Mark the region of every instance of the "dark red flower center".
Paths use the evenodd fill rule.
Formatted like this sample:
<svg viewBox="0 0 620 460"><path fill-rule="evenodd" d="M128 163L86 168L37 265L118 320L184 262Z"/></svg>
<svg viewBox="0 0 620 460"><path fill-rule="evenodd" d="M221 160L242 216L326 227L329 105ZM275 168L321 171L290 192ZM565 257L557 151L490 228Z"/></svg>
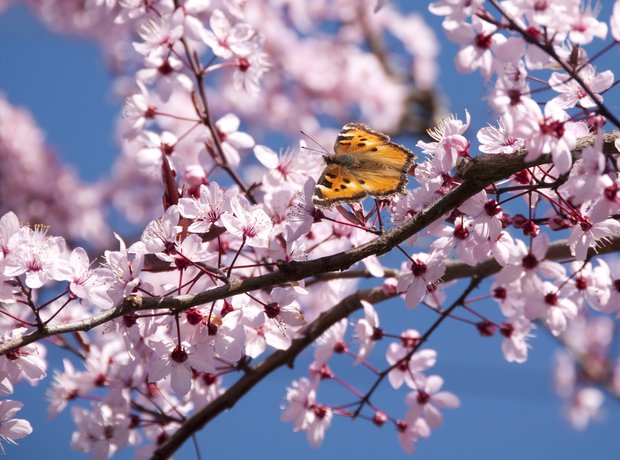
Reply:
<svg viewBox="0 0 620 460"><path fill-rule="evenodd" d="M427 268L427 265L418 259L417 259L412 262L411 268L413 275L417 277L422 275L426 272Z"/></svg>
<svg viewBox="0 0 620 460"><path fill-rule="evenodd" d="M178 363L182 363L186 361L188 359L188 355L186 351L181 347L177 345L170 355L173 361L174 361Z"/></svg>
<svg viewBox="0 0 620 460"><path fill-rule="evenodd" d="M522 258L522 265L525 269L529 270L533 269L537 266L539 262L533 254L529 253L529 254Z"/></svg>
<svg viewBox="0 0 620 460"><path fill-rule="evenodd" d="M486 50L490 48L492 43L492 34L485 34L481 33L476 36L475 42L477 47Z"/></svg>
<svg viewBox="0 0 620 460"><path fill-rule="evenodd" d="M273 302L268 304L264 306L264 311L268 318L273 319L277 317L280 312L281 308L279 304L277 302Z"/></svg>
<svg viewBox="0 0 620 460"><path fill-rule="evenodd" d="M558 139L562 138L565 134L565 130L564 123L560 121L555 120L551 120L546 117L539 123L540 129L542 134L552 136Z"/></svg>

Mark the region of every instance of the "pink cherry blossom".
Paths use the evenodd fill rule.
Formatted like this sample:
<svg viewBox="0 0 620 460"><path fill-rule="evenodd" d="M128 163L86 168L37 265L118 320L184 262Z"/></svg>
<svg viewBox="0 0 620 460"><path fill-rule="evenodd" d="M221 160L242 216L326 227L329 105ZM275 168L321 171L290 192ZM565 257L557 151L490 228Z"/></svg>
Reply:
<svg viewBox="0 0 620 460"><path fill-rule="evenodd" d="M454 115L444 119L440 122L438 126L429 132L435 142L426 143L422 141L418 141L417 146L422 149L423 153L432 157L433 165L437 173L449 173L456 164L458 157L467 154L469 146L469 142L463 135L469 126L470 122L470 114L466 111L466 119L464 123Z"/></svg>
<svg viewBox="0 0 620 460"><path fill-rule="evenodd" d="M360 347L354 364L357 365L364 361L370 354L374 348L375 342L381 339L383 334L382 330L379 327L379 318L372 304L364 300L361 301L364 309L364 317L357 322L355 326L355 332L356 338L360 344Z"/></svg>
<svg viewBox="0 0 620 460"><path fill-rule="evenodd" d="M309 444L313 447L319 447L322 443L324 439L326 431L331 424L333 416L333 412L330 407L318 404L314 404L313 411L314 416L306 429L307 437Z"/></svg>
<svg viewBox="0 0 620 460"><path fill-rule="evenodd" d="M560 190L571 195L576 204L581 204L590 200L595 200L604 196L610 196L611 200L607 199L606 201L613 201L613 188L610 188L605 194L605 187L612 186L610 177L604 174L605 168L605 157L602 151L602 133L598 132L597 136L594 144L583 149L581 158L574 163L566 183L562 186ZM596 213L597 217L593 216L593 209L589 215L596 221L603 220L603 216L600 215L605 207L603 203L598 204ZM604 217L608 217L606 213Z"/></svg>
<svg viewBox="0 0 620 460"><path fill-rule="evenodd" d="M610 278L610 273L608 268L603 260L599 259L595 268L589 263L584 264L575 260L571 266L574 275L571 282L564 286L562 290L568 298L581 308L586 304L594 309L602 311L610 296L610 282L614 282ZM601 268L604 263L607 269Z"/></svg>
<svg viewBox="0 0 620 460"><path fill-rule="evenodd" d="M317 447L321 444L324 437L325 431L329 426L333 415L331 409L316 403L316 389L317 383L312 383L307 378L303 378L293 382L291 387L287 388L286 400L288 405L282 414L281 418L285 421L292 421L294 431L306 431L309 441L312 446Z"/></svg>
<svg viewBox="0 0 620 460"><path fill-rule="evenodd" d="M243 355L245 336L244 329L242 323L243 315L247 313L241 309L234 309L230 311L226 308L231 305L224 302L218 302L220 308L211 309L203 315L202 320L199 324L197 329L194 333L193 338L196 342L194 348L194 352L208 358L211 362L210 365L215 367L215 362L221 362L236 363Z"/></svg>
<svg viewBox="0 0 620 460"><path fill-rule="evenodd" d="M565 274L565 270L559 263L544 259L549 245L549 239L547 235L542 233L532 240L531 249L528 251L522 241L518 239L516 247L513 250L509 265L507 265L497 274L496 278L497 282L505 284L518 280L525 295L537 295L542 289L542 283L540 276L552 279L559 280L563 278Z"/></svg>
<svg viewBox="0 0 620 460"><path fill-rule="evenodd" d="M578 14L573 19L571 26L571 30L569 33L569 37L572 42L579 45L585 45L593 41L595 37L603 40L606 38L608 29L607 24L596 19L597 9L591 5L580 6Z"/></svg>
<svg viewBox="0 0 620 460"><path fill-rule="evenodd" d="M262 52L257 51L246 57L242 57L238 59L233 75L233 85L235 89L239 91L243 90L252 96L258 96L261 90L261 84L264 74L269 71L271 64L267 54Z"/></svg>
<svg viewBox="0 0 620 460"><path fill-rule="evenodd" d="M160 174L162 161L166 157L174 166L174 161L172 155L174 154L175 146L178 140L173 133L165 131L159 135L150 131L144 131L140 136L140 141L144 142L144 147L137 152L136 157L139 165L154 174ZM172 167L173 170L178 168Z"/></svg>
<svg viewBox="0 0 620 460"><path fill-rule="evenodd" d="M73 249L69 258L69 263L72 273L69 288L72 294L83 299L89 299L90 289L97 281L94 271L91 270L88 255L84 249L80 247Z"/></svg>
<svg viewBox="0 0 620 460"><path fill-rule="evenodd" d="M570 397L575 388L577 374L575 367L575 363L568 353L561 351L556 352L554 358L554 389L561 397L566 398Z"/></svg>
<svg viewBox="0 0 620 460"><path fill-rule="evenodd" d="M616 0L614 4L613 9L612 15L610 19L610 25L611 33L613 37L616 41L620 41L620 3Z"/></svg>
<svg viewBox="0 0 620 460"><path fill-rule="evenodd" d="M271 220L264 210L259 207L250 205L247 199L239 195L232 198L230 205L232 213L226 213L221 216L222 223L227 230L238 237L244 240L247 245L262 248L268 247L270 234L273 224Z"/></svg>
<svg viewBox="0 0 620 460"><path fill-rule="evenodd" d="M501 325L500 331L505 337L502 342L502 350L506 361L511 362L523 363L527 360L529 345L527 340L534 337L529 333L534 327L530 321L523 317L516 317Z"/></svg>
<svg viewBox="0 0 620 460"><path fill-rule="evenodd" d="M551 283L545 282L542 287L542 290L538 298L531 298L524 304L524 314L530 321L541 317L553 335L557 336L564 332L569 321L575 319L578 313L578 309L574 302L567 298L561 296L561 292Z"/></svg>
<svg viewBox="0 0 620 460"><path fill-rule="evenodd" d="M21 242L21 238L23 233L19 233L20 225L17 216L12 212L8 212L0 218L0 264L2 264L6 257L18 247Z"/></svg>
<svg viewBox="0 0 620 460"><path fill-rule="evenodd" d="M40 288L51 279L60 281L68 279L70 269L65 256L66 243L62 237L48 237L46 228L38 227L33 230L26 231L21 244L11 258L6 259L4 266L4 275L11 277L26 274L25 282L28 287L35 288Z"/></svg>
<svg viewBox="0 0 620 460"><path fill-rule="evenodd" d="M70 360L65 358L63 361L64 371L54 370L53 382L46 392L46 396L49 403L48 410L48 416L52 418L56 417L59 413L65 409L69 401L81 394L85 394L92 389L91 385L87 383L87 379L81 372L77 372Z"/></svg>
<svg viewBox="0 0 620 460"><path fill-rule="evenodd" d="M109 308L116 304L124 297L128 295L138 286L141 281L140 276L144 261L144 255L139 253L131 254L129 253L123 240L117 235L120 246L120 251L105 251L104 255L105 259L105 264L100 268L95 271L100 283L91 289L91 300L98 306L102 308Z"/></svg>
<svg viewBox="0 0 620 460"><path fill-rule="evenodd" d="M219 221L222 214L226 211L230 211L229 202L233 194L229 191L223 191L216 182L210 182L209 184L200 186L198 198L181 198L178 205L180 214L187 218L193 220L187 230L197 233L206 233L211 229L212 225Z"/></svg>
<svg viewBox="0 0 620 460"><path fill-rule="evenodd" d="M515 153L524 147L524 140L509 135L506 130L505 124L502 118L499 118L498 127L489 126L480 129L477 134L477 138L481 145L480 147L480 151L486 153Z"/></svg>
<svg viewBox="0 0 620 460"><path fill-rule="evenodd" d="M590 188L594 195L594 201L589 211L590 218L594 222L600 222L606 220L607 216L616 214L620 209L620 197L618 194L620 183L619 178L613 178L608 175L601 175L596 183Z"/></svg>
<svg viewBox="0 0 620 460"><path fill-rule="evenodd" d="M321 335L317 340L314 355L314 365L319 368L329 360L334 353L341 353L347 350L347 346L344 337L346 331L347 321L343 320L336 323Z"/></svg>
<svg viewBox="0 0 620 460"><path fill-rule="evenodd" d="M620 309L620 266L616 260L609 261L609 263L602 259L598 259L598 265L595 270L597 275L596 279L604 292L601 297L601 303L592 305L596 309L605 312L613 312Z"/></svg>
<svg viewBox="0 0 620 460"><path fill-rule="evenodd" d="M159 381L165 378L169 378L170 384L173 391L182 397L190 391L192 382L192 368L205 372L214 372L213 363L209 356L204 353L199 353L186 343L178 345L170 341L165 342L151 342L154 353L153 361L148 374L148 380L154 382Z"/></svg>
<svg viewBox="0 0 620 460"><path fill-rule="evenodd" d="M290 347L292 340L290 335L283 331L279 324L273 321L264 321L264 318L257 315L255 321L244 324L245 340L245 354L252 358L256 358L265 352L267 346L280 350L285 350Z"/></svg>
<svg viewBox="0 0 620 460"><path fill-rule="evenodd" d="M307 410L308 406L314 403L316 396L315 388L316 384L305 378L292 382L291 387L287 388L287 392L286 399L288 404L281 416L283 421L293 421L293 427L295 431L304 430L309 422L309 415Z"/></svg>
<svg viewBox="0 0 620 460"><path fill-rule="evenodd" d="M484 241L488 239L495 241L499 238L502 227L502 207L493 199L489 199L483 190L463 203L458 209L474 218L471 224L474 234Z"/></svg>
<svg viewBox="0 0 620 460"><path fill-rule="evenodd" d="M271 302L264 307L264 312L267 317L271 319L275 319L283 325L287 326L297 327L305 325L307 322L298 305L297 300L299 294L307 294L306 290L302 288L287 288L275 287L271 293Z"/></svg>
<svg viewBox="0 0 620 460"><path fill-rule="evenodd" d="M431 2L429 6L429 11L438 16L447 16L454 19L461 19L474 14L478 8L482 6L484 0L438 0L440 1Z"/></svg>
<svg viewBox="0 0 620 460"><path fill-rule="evenodd" d="M254 153L256 157L268 170L264 177L264 183L272 187L281 186L290 187L297 191L306 183L311 172L318 171L323 165L323 161L320 156L301 150L289 150L279 155L269 148L262 145L256 145L254 148Z"/></svg>
<svg viewBox="0 0 620 460"><path fill-rule="evenodd" d="M23 408L23 403L9 399L0 401L0 440L12 444L17 444L14 440L20 439L32 433L33 429L29 422L27 420L14 418L17 412ZM5 453L4 448L0 442L0 452Z"/></svg>
<svg viewBox="0 0 620 460"><path fill-rule="evenodd" d="M162 253L168 251L175 246L178 234L181 232L182 228L179 224L179 209L173 205L168 208L162 217L148 223L140 238L140 244L133 245L129 248L129 252L149 254Z"/></svg>
<svg viewBox="0 0 620 460"><path fill-rule="evenodd" d="M444 256L440 251L435 251L430 254L424 253L420 253L412 255L411 259L403 270L397 286L398 291L405 292L405 301L408 307L412 308L417 306L427 292L427 286L434 283L439 280L445 271Z"/></svg>
<svg viewBox="0 0 620 460"><path fill-rule="evenodd" d="M189 398L197 409L203 408L212 402L224 393L225 389L222 385L222 378L214 374L204 373L199 378L194 379Z"/></svg>
<svg viewBox="0 0 620 460"><path fill-rule="evenodd" d="M202 40L211 48L214 54L225 59L231 58L233 55L242 56L246 56L252 53L258 47L256 31L248 24L239 22L232 26L230 21L221 10L217 9L213 11L210 20L210 26L211 30L205 30L201 35Z"/></svg>
<svg viewBox="0 0 620 460"><path fill-rule="evenodd" d="M139 92L130 96L125 99L125 105L123 109L123 117L130 125L126 130L124 136L126 139L131 140L141 133L148 121L154 117L157 111L157 107L150 101L149 92L141 81L136 81Z"/></svg>
<svg viewBox="0 0 620 460"><path fill-rule="evenodd" d="M523 62L518 65L507 64L497 79L494 90L491 95L490 104L502 114L502 123L505 132L500 134L508 139L520 139L514 136L510 127L511 118L526 110L527 105L530 103L531 95L528 79L528 73Z"/></svg>
<svg viewBox="0 0 620 460"><path fill-rule="evenodd" d="M591 387L587 387L576 391L572 398L566 411L567 418L570 423L575 429L582 430L586 428L591 421L603 420L602 406L604 401L604 394L597 388Z"/></svg>
<svg viewBox="0 0 620 460"><path fill-rule="evenodd" d="M402 342L395 342L391 343L386 354L386 359L391 366L396 366L389 372L388 377L390 384L395 388L399 388L404 384L411 388L417 388L426 380L423 372L436 364L437 354L435 350L425 349L417 351L408 359L404 359L410 352L411 348L416 342L420 336L418 332L414 330L407 330L401 336L403 337Z"/></svg>
<svg viewBox="0 0 620 460"><path fill-rule="evenodd" d="M475 258L475 254L472 247L475 243L473 237L471 221L461 218L456 221L455 227L445 226L440 233L436 233L439 238L432 243L431 248L434 250L443 253L447 259L453 250L456 252L457 257L466 263L473 266L478 262Z"/></svg>
<svg viewBox="0 0 620 460"><path fill-rule="evenodd" d="M494 49L506 41L505 37L496 33L497 28L493 25L474 16L471 24L447 19L444 21L443 26L449 38L462 47L456 56L455 62L457 70L463 73L472 72L479 68L484 79L488 79L491 75L493 71L494 59L493 53Z"/></svg>
<svg viewBox="0 0 620 460"><path fill-rule="evenodd" d="M585 260L587 256L587 252L589 248L596 248L599 241L604 240L620 232L620 222L613 219L608 219L594 224L588 219L584 217L578 224L574 226L568 239L568 243L572 254L579 260Z"/></svg>
<svg viewBox="0 0 620 460"><path fill-rule="evenodd" d="M614 320L608 316L604 315L599 315L595 316L581 314L575 320L570 322L566 331L563 336L573 351L582 355L587 355L591 358L600 359L607 356L614 339Z"/></svg>
<svg viewBox="0 0 620 460"><path fill-rule="evenodd" d="M525 161L533 160L545 153L551 153L555 165L560 173L567 173L572 164L571 150L575 147L577 138L588 134L587 130L583 124L570 121L570 116L554 102L548 102L545 106L544 115L536 103L527 103L525 112L521 113L518 120L511 121L512 127L511 133L516 136L525 139L528 154Z"/></svg>
<svg viewBox="0 0 620 460"><path fill-rule="evenodd" d="M431 431L427 423L422 419L418 418L408 423L405 421L401 421L397 422L398 436L399 442L404 451L409 454L413 454L415 450L415 444L422 438L426 438L431 435Z"/></svg>
<svg viewBox="0 0 620 460"><path fill-rule="evenodd" d="M27 345L0 357L0 366L1 374L8 377L11 382L17 382L22 379L25 379L34 385L38 381L46 377L47 373L46 349L41 343L35 343ZM11 332L4 337L5 340L12 339L19 337L26 332L26 328L13 328Z"/></svg>
<svg viewBox="0 0 620 460"><path fill-rule="evenodd" d="M238 131L240 124L240 119L232 113L228 113L216 121L215 125L225 161L234 167L238 166L241 160L239 149L245 149L252 148L255 144L254 139L248 134L244 132ZM207 141L214 149L217 148L215 143L211 137L207 137Z"/></svg>
<svg viewBox="0 0 620 460"><path fill-rule="evenodd" d="M90 411L84 408L76 406L72 408L72 417L78 430L73 433L71 444L74 449L84 452L92 452L92 460L104 460L115 453L126 445L129 439L129 429L130 419L129 414L104 404L93 404Z"/></svg>
<svg viewBox="0 0 620 460"><path fill-rule="evenodd" d="M596 104L575 79L565 74L554 72L549 79L549 83L554 91L561 93L552 100L562 109L572 108L578 104L582 107L588 108L595 107ZM593 66L589 65L584 65L579 72L579 76L587 86L591 92L595 94L599 102L603 101L601 94L611 87L614 81L614 76L612 72L608 70L598 74Z"/></svg>
<svg viewBox="0 0 620 460"><path fill-rule="evenodd" d="M323 215L322 211L316 209L313 204L312 199L316 185L315 179L309 177L303 185L303 192L297 193L294 204L289 208L287 217L289 228L292 228L291 237L286 241L289 245L296 240L309 232L315 222L319 222Z"/></svg>
<svg viewBox="0 0 620 460"><path fill-rule="evenodd" d="M440 411L441 408L456 408L460 406L460 399L452 393L440 390L444 382L443 378L437 375L431 375L426 378L424 385L409 393L406 398L406 402L410 407L405 418L409 422L419 419L424 420L428 425L432 429L439 427L443 421L443 417Z"/></svg>
<svg viewBox="0 0 620 460"><path fill-rule="evenodd" d="M182 68L182 62L174 56L168 56L162 57L155 55L145 58L143 68L137 71L136 76L137 81L141 82L146 86L155 85L157 94L163 102L168 102L174 91L180 90L189 93L193 88L193 82L188 76L181 72Z"/></svg>
<svg viewBox="0 0 620 460"><path fill-rule="evenodd" d="M184 34L193 39L199 40L203 33L205 33L206 29L201 19L202 15L207 13L210 4L210 0L186 0L181 6L178 11L178 13L182 13L183 17L183 28Z"/></svg>
<svg viewBox="0 0 620 460"><path fill-rule="evenodd" d="M545 2L538 4L533 4L527 0L514 0L515 5L519 8L521 13L526 15L528 20L537 25L546 26L554 30L561 29L566 23L570 24L572 19L578 14L577 2L571 1Z"/></svg>
<svg viewBox="0 0 620 460"><path fill-rule="evenodd" d="M179 23L178 16L173 15L166 17L152 18L148 21L142 24L138 29L138 34L143 41L139 43L135 41L133 45L136 51L145 56L164 56L170 48L174 46L175 42L180 39L183 33L183 25Z"/></svg>

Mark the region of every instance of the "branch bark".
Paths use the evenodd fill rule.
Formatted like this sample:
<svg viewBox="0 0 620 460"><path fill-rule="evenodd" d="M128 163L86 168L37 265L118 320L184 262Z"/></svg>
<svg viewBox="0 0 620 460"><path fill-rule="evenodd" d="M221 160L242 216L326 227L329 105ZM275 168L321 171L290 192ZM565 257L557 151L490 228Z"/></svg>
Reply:
<svg viewBox="0 0 620 460"><path fill-rule="evenodd" d="M137 311L168 309L172 312L179 312L200 305L252 291L301 280L311 276L329 272L344 271L356 263L372 255L382 255L388 252L396 245L405 241L419 232L427 226L457 208L465 201L498 180L506 179L524 168L551 163L551 155L543 155L534 161L525 163L526 150L515 154L486 154L471 160L462 168L461 174L463 181L460 185L401 225L364 244L336 254L302 262L295 261L284 264L275 272L251 278L232 280L228 283L197 294L166 297L152 297L146 298L136 295L129 296L118 306L79 321L53 326L46 325L32 332L0 344L0 355L50 336L77 331L86 331L112 320ZM574 158L578 158L584 148L593 145L595 136L580 138L573 154ZM620 133L614 132L604 135L604 151L615 152L614 142ZM492 265L492 260L483 263L481 269L485 269L487 262Z"/></svg>
<svg viewBox="0 0 620 460"><path fill-rule="evenodd" d="M399 294L387 294L381 286L371 289L359 291L345 298L310 324L302 336L294 341L289 349L275 352L256 366L251 369L220 396L204 408L186 420L176 432L156 450L152 458L154 460L168 459L188 438L225 410L232 408L237 401L271 373L283 365L291 366L298 355L309 345L334 324L350 315L362 307L361 300L376 304L397 296ZM459 279L476 277L479 281L496 273L502 268L495 259L491 258L473 267L462 262L448 262L442 282L447 282ZM558 260L568 259L572 257L566 241L559 241L550 245L545 259ZM620 251L620 235L617 235L597 250L589 250L589 256L600 255Z"/></svg>

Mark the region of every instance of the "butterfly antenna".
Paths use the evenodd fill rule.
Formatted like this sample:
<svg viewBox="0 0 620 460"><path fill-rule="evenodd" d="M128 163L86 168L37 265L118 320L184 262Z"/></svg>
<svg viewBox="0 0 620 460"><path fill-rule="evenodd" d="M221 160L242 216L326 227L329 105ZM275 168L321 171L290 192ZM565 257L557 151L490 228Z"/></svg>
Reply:
<svg viewBox="0 0 620 460"><path fill-rule="evenodd" d="M320 147L321 150L312 149L307 147L302 147L305 149L318 152L320 153L324 153L329 154L329 153L322 144L321 144L313 138L304 132L305 131L300 130L301 134L306 137L315 144Z"/></svg>
<svg viewBox="0 0 620 460"><path fill-rule="evenodd" d="M323 150L320 150L304 146L300 147L304 150L307 150L312 152L316 152L324 155L325 154Z"/></svg>

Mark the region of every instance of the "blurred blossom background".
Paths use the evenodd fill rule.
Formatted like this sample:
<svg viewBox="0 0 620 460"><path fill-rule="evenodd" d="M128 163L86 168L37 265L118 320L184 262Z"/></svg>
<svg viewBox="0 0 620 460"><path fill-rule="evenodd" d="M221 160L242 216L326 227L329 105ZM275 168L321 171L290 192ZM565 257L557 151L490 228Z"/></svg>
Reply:
<svg viewBox="0 0 620 460"><path fill-rule="evenodd" d="M74 16L75 1L30 0L6 4L0 2L0 56L0 214L14 209L23 221L50 225L50 234L65 236L72 244L85 244L95 252L114 244L113 230L131 241L139 237L141 224L161 213L161 187L158 175L135 165L135 142L126 140L127 120L121 118L124 96L134 93L136 69L123 27L106 31L106 17ZM457 47L446 40L441 29L441 19L426 12L427 2L393 1L376 15L367 17L366 27L383 31L382 42L373 44L385 62L358 46L360 29L354 23L344 27L337 42L330 33L336 25L326 20L317 31L304 9L289 9L289 20L299 33L292 36L284 20L267 15L267 2L250 2L255 17L264 17L265 51L270 64L257 90L251 82L244 82L255 97L236 91L232 83L222 82L209 96L215 120L234 113L240 120L240 129L275 151L298 148L302 129L330 150L340 125L349 121L362 121L377 129L404 134L395 139L412 150L427 128L451 112L464 120L466 110L473 117L469 134L496 120L485 102L487 85L478 74L457 74L453 61ZM416 446L416 457L426 459L468 458L484 459L561 458L565 460L588 458L601 460L618 458L615 437L620 421L619 404L611 396L593 422L584 426L578 410L596 406L600 394L577 393L571 407L559 396L571 394L571 368L551 334L538 327L526 364L510 364L502 357L500 337L482 338L471 326L447 320L427 344L439 353L434 371L445 378L445 389L460 396L462 408L445 413L444 425ZM388 424L379 429L367 421L334 420L319 451L310 447L304 434L292 433L291 425L279 421L287 385L303 375L312 358L309 350L296 361L294 369L280 369L196 436L203 458L264 458L294 454L296 459L353 457L358 458L408 458L398 443L395 430ZM35 432L7 450L7 458L83 458L69 447L73 425L67 410L50 423L42 396L52 377L52 371L37 388L19 384L12 398L26 402L19 416L30 420ZM387 313L400 299L378 305L384 331L402 331L403 323L422 332L437 317L425 308ZM591 326L602 347L615 346L613 322L602 318ZM364 391L370 376L346 362L338 370L340 376ZM382 391L379 404L387 409L402 410L405 391ZM318 400L333 403L347 397L342 390L322 384ZM332 5L339 15L356 9L356 0L339 0ZM51 369L69 355L49 346ZM193 446L188 442L175 458L196 459ZM596 63L600 70L619 58L614 50ZM611 92L605 99L612 111L620 106L617 92ZM606 21L611 12L611 2L605 2L599 17ZM126 449L114 458L133 459L133 449ZM172 96L168 104L177 110L185 102ZM242 160L245 168L253 157L250 149ZM251 178L257 162L242 171ZM488 302L488 314L493 317L497 304ZM387 259L385 265L398 266L400 258ZM477 140L471 134L472 152L476 152ZM288 89L289 99L280 95L281 88ZM393 78L387 67L405 78ZM487 282L478 291L489 292ZM323 2L316 2L318 9L327 8Z"/></svg>

